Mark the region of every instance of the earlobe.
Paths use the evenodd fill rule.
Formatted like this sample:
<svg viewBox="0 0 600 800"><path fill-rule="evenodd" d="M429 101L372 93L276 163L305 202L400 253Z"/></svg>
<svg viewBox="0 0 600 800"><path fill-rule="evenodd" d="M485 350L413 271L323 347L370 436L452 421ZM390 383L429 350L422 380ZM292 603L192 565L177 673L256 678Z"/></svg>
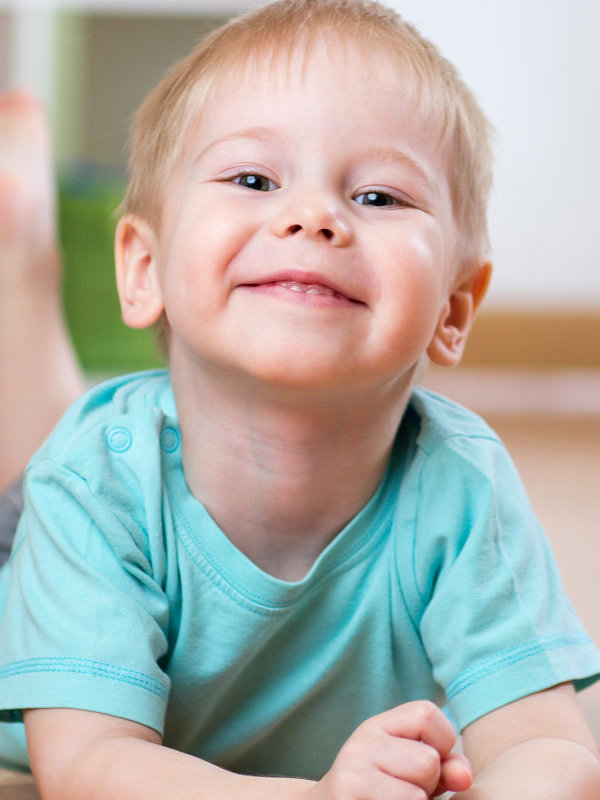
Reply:
<svg viewBox="0 0 600 800"><path fill-rule="evenodd" d="M117 225L115 236L115 259L117 287L121 306L122 318L126 325L133 328L145 328L155 323L163 312L163 300L157 272L157 244L156 235L152 227L144 219L129 215L122 218Z"/></svg>
<svg viewBox="0 0 600 800"><path fill-rule="evenodd" d="M491 263L486 261L468 275L460 285L456 287L448 298L440 315L434 336L427 350L427 354L432 362L440 366L452 367L457 365L462 357L468 334L475 315L487 291L492 271Z"/></svg>

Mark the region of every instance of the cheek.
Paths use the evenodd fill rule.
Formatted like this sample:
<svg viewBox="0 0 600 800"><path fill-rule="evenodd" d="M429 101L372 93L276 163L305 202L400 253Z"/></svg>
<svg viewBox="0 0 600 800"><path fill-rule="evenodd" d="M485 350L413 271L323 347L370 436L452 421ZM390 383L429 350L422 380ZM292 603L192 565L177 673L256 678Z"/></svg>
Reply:
<svg viewBox="0 0 600 800"><path fill-rule="evenodd" d="M408 225L393 242L389 242L385 251L381 253L387 265L385 278L382 282L383 292L387 290L399 306L418 308L426 316L432 304L438 305L441 299L442 287L446 270L445 265L445 255L441 239L436 229L429 231L427 227L414 225L411 229Z"/></svg>
<svg viewBox="0 0 600 800"><path fill-rule="evenodd" d="M222 271L222 265L226 260L228 255L223 245L219 246L219 240L213 228L196 224L192 222L178 227L164 255L165 259L164 281L165 297L170 297L172 302L178 302L187 305L194 300L201 301L216 283L214 279L218 273Z"/></svg>
<svg viewBox="0 0 600 800"><path fill-rule="evenodd" d="M162 290L166 317L173 332L186 338L197 328L199 321L206 318L208 308L211 303L206 288L203 284L205 275L202 260L194 255L189 248L181 252L176 248L172 248L168 255L168 262L165 267L162 278Z"/></svg>
<svg viewBox="0 0 600 800"><path fill-rule="evenodd" d="M384 310L386 331L392 346L411 354L417 359L426 348L435 331L442 301L444 277L443 253L436 238L422 237L414 237L409 245L405 239L402 247L397 247L397 258L390 262L386 277L382 284L382 295L381 300Z"/></svg>

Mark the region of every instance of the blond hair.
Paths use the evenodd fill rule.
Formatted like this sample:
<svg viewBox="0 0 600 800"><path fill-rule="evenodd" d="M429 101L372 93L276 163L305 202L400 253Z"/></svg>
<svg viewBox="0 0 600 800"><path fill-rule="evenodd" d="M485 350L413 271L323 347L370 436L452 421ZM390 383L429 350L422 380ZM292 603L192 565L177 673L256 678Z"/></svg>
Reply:
<svg viewBox="0 0 600 800"><path fill-rule="evenodd" d="M120 211L142 216L157 226L160 222L160 209L165 187L181 153L189 124L201 115L212 86L218 78L256 58L268 56L274 61L302 48L306 52L319 37L333 37L371 47L380 46L414 77L420 106L439 124L440 138L448 147L450 184L455 218L463 239L462 265L488 252L487 204L491 181L490 126L472 93L461 79L455 67L429 42L395 12L372 0L278 0L233 19L209 35L186 57L177 63L148 95L135 115L131 133L130 180Z"/></svg>

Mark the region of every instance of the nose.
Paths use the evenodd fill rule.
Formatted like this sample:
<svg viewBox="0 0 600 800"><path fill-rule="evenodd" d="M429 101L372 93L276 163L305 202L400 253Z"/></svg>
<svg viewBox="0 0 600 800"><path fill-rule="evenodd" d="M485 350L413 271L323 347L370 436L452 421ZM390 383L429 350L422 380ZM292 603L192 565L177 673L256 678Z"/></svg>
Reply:
<svg viewBox="0 0 600 800"><path fill-rule="evenodd" d="M326 241L334 246L341 247L346 246L352 241L353 235L352 227L339 202L334 196L328 196L322 192L308 190L296 193L279 212L274 219L272 225L273 233L280 238L295 236L304 236L312 239Z"/></svg>

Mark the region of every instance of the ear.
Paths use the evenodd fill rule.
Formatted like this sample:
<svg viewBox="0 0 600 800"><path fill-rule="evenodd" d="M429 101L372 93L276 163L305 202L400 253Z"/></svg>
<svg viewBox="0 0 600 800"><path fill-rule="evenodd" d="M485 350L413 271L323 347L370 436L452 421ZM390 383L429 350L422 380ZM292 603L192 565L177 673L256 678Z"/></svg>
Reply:
<svg viewBox="0 0 600 800"><path fill-rule="evenodd" d="M133 328L147 328L157 321L163 310L163 298L158 276L157 265L158 243L154 230L146 220L128 214L119 221L115 234L115 258L117 287L121 306L122 318L126 325Z"/></svg>
<svg viewBox="0 0 600 800"><path fill-rule="evenodd" d="M463 353L469 331L477 310L487 291L491 277L492 267L490 262L486 261L468 275L452 292L443 307L434 336L427 350L430 360L437 365L451 367L459 363Z"/></svg>

